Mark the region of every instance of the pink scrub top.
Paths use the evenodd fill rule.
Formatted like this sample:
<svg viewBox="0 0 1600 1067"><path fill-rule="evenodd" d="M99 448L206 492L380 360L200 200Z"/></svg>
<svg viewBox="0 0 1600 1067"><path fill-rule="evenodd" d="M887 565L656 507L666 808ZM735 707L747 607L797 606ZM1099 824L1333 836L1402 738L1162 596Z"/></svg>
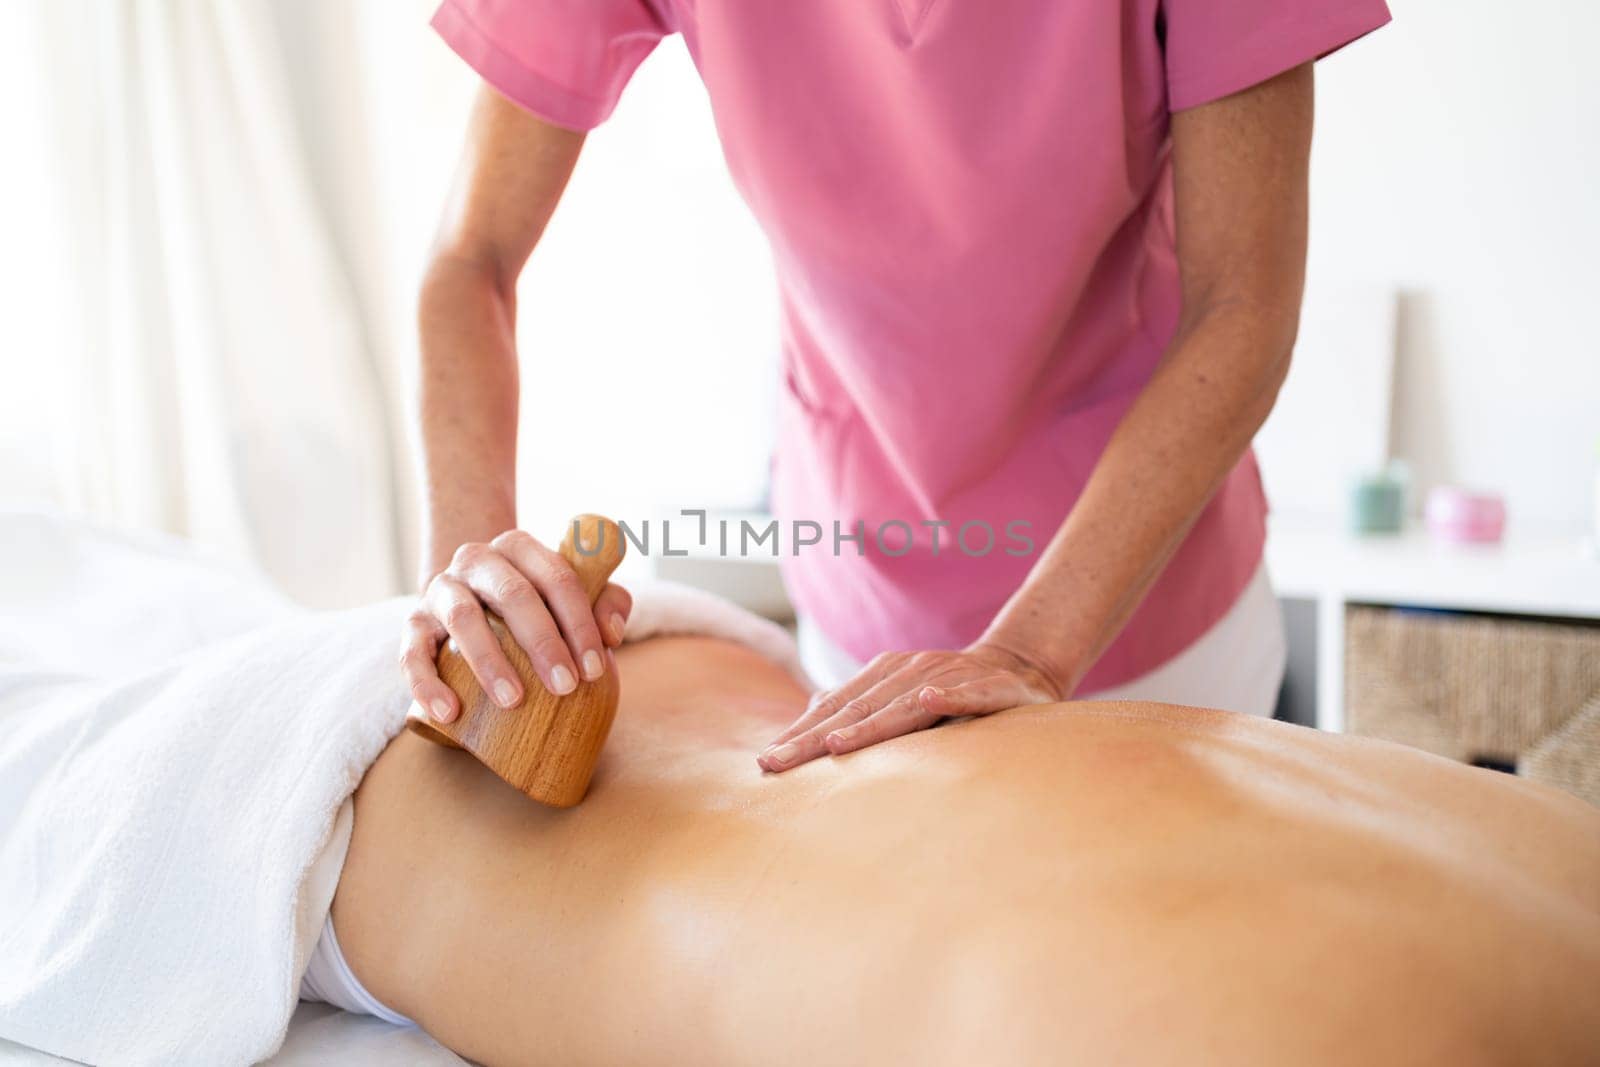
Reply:
<svg viewBox="0 0 1600 1067"><path fill-rule="evenodd" d="M665 34L681 31L705 84L732 178L770 239L781 293L783 372L772 502L780 519L816 521L823 540L782 556L792 599L839 646L862 661L885 649L958 647L974 640L1021 583L1081 492L1113 430L1152 374L1176 328L1181 296L1174 240L1169 128L1171 112L1215 101L1338 48L1389 20L1384 0L445 0L432 25L499 93L553 124L585 131L608 117L633 70ZM1260 563L1266 507L1253 455L1234 468L1122 633L1082 682L1081 692L1126 682L1181 652L1226 613Z"/></svg>

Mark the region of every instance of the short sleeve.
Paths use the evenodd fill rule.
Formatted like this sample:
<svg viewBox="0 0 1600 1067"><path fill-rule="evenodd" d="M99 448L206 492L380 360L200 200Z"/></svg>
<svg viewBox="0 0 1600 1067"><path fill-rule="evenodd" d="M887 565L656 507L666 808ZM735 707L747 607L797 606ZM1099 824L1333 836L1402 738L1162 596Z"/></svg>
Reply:
<svg viewBox="0 0 1600 1067"><path fill-rule="evenodd" d="M669 31L650 0L444 0L430 23L448 45L501 94L546 121L573 130L588 131L609 117L634 70Z"/></svg>
<svg viewBox="0 0 1600 1067"><path fill-rule="evenodd" d="M1169 107L1173 111L1199 106L1263 82L1303 63L1323 57L1387 23L1391 17L1384 0L1161 0Z"/></svg>

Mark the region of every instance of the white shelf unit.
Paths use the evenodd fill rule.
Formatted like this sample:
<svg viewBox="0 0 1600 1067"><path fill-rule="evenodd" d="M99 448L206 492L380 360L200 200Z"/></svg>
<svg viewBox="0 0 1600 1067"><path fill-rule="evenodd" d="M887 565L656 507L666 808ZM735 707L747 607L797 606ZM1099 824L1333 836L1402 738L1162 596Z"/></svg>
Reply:
<svg viewBox="0 0 1600 1067"><path fill-rule="evenodd" d="M1313 600L1316 605L1316 692L1317 726L1339 732L1344 726L1345 607L1350 604L1388 605L1494 614L1590 619L1600 619L1600 563L1590 542L1578 535L1508 532L1505 541L1495 545L1457 545L1438 542L1418 527L1396 535L1354 536L1327 525L1305 525L1276 519L1270 523L1265 560L1279 597Z"/></svg>

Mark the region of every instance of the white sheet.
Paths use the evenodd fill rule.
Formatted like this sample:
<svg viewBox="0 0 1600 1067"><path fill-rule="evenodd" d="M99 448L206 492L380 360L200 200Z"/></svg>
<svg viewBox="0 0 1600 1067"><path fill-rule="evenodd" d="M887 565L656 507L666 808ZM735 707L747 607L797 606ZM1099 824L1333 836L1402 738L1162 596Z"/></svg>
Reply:
<svg viewBox="0 0 1600 1067"><path fill-rule="evenodd" d="M326 1005L301 1002L292 1016L284 1042L278 1053L265 1062L264 1067L397 1067L461 1067L468 1063L416 1028L397 1028L367 1016L352 1015ZM61 1067L74 1062L0 1038L0 1067Z"/></svg>

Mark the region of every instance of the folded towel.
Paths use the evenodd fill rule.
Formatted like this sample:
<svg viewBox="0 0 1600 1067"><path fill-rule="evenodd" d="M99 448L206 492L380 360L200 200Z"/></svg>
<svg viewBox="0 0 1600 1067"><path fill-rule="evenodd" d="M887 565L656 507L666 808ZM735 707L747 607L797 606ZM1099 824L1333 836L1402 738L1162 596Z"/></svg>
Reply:
<svg viewBox="0 0 1600 1067"><path fill-rule="evenodd" d="M395 649L409 597L342 612L311 612L283 605L260 589L259 623L240 626L238 603L207 602L217 591L206 582L139 581L140 553L114 537L104 546L117 557L116 582L92 588L81 581L85 570L103 569L92 528L73 527L71 551L54 579L16 558L0 560L0 588L19 588L25 570L30 594L0 604L0 987L0 1037L91 1064L249 1064L270 1056L283 1040L306 960L331 903L331 886L307 876L314 860L346 845L336 813L404 720L408 697L395 666ZM788 633L720 599L671 582L637 582L629 639L669 633L704 633L744 642L804 678ZM117 629L96 626L99 617L136 618L184 618L159 660L112 676L73 672L71 665L100 663L96 642L116 643ZM20 525L37 532L38 516L0 516L0 544ZM193 623L213 611L230 635L213 641ZM153 591L200 590L180 611ZM150 565L182 569L172 555L153 554ZM147 598L133 604L119 590Z"/></svg>
<svg viewBox="0 0 1600 1067"><path fill-rule="evenodd" d="M625 628L625 642L639 641L659 636L694 635L717 637L743 644L786 669L809 694L817 688L802 666L796 641L789 631L776 623L758 616L723 597L694 587L661 578L628 582L634 605Z"/></svg>

